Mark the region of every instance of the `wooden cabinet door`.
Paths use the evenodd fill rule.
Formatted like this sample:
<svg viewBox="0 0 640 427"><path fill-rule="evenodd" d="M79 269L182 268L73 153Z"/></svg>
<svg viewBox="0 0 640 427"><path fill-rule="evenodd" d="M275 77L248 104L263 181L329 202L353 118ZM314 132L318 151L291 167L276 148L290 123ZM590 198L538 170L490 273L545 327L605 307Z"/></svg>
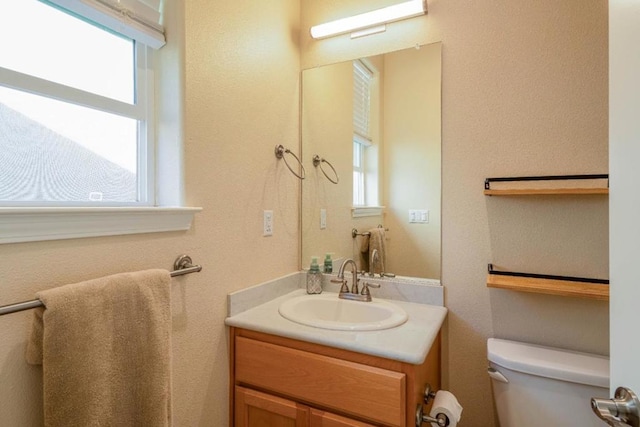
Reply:
<svg viewBox="0 0 640 427"><path fill-rule="evenodd" d="M399 427L405 425L407 416L405 406L407 391L407 375L404 373L356 362L248 338L244 337L235 337L235 382L245 385L303 401L315 407L319 407L386 425Z"/></svg>
<svg viewBox="0 0 640 427"><path fill-rule="evenodd" d="M235 427L309 427L309 408L293 401L281 398L257 391L237 386L235 388Z"/></svg>
<svg viewBox="0 0 640 427"><path fill-rule="evenodd" d="M350 419L345 417L315 409L310 408L310 427L375 427L374 425Z"/></svg>

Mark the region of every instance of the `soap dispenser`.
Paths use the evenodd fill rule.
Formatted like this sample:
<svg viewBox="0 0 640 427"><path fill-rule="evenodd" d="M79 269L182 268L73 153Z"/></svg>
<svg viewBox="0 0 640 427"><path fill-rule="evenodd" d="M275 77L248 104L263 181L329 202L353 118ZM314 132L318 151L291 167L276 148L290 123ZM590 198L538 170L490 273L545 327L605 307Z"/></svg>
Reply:
<svg viewBox="0 0 640 427"><path fill-rule="evenodd" d="M331 254L329 253L328 252L325 256L324 263L324 273L328 273L329 274L333 272L333 262L331 258Z"/></svg>
<svg viewBox="0 0 640 427"><path fill-rule="evenodd" d="M309 271L307 273L306 290L308 294L318 294L322 293L322 278L323 276L318 264L318 257L312 257Z"/></svg>

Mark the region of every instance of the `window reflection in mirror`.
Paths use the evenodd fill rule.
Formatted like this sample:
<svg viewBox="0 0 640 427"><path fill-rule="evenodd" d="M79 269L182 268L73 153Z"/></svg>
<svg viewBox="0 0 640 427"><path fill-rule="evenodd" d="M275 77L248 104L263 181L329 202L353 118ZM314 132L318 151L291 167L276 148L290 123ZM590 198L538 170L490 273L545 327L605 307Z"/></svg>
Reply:
<svg viewBox="0 0 640 427"><path fill-rule="evenodd" d="M379 193L378 181L368 179L378 168L378 159L374 149L368 150L379 144L379 140L374 140L372 129L379 126L380 120L379 108L374 108L380 103L379 90L379 78L380 74L374 65L365 59L358 59L353 61L353 186L353 207L368 206L377 206Z"/></svg>
<svg viewBox="0 0 640 427"><path fill-rule="evenodd" d="M326 179L319 167L312 167L302 185L302 262L304 268L312 256L324 257L327 252L336 260L354 258L362 269L369 269L364 259L371 259L365 236L351 237L353 227L362 233L381 225L385 228L385 271L396 275L440 279L441 124L441 43L422 46L305 70L302 76L302 154L304 163L311 165L312 156L318 155L332 164L341 178L337 186ZM357 68L361 64L372 76L367 118L357 118L362 105L358 105ZM320 210L326 210L326 224L320 222ZM357 125L365 121L369 129L364 131Z"/></svg>

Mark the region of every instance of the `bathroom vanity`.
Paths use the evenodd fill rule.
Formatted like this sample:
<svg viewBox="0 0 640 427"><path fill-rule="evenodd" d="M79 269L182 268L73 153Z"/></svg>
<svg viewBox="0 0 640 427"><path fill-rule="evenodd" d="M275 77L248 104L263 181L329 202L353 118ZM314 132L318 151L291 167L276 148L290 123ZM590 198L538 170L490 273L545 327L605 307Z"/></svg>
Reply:
<svg viewBox="0 0 640 427"><path fill-rule="evenodd" d="M414 426L416 404L422 403L426 383L437 389L440 385L440 336L436 338L424 362L418 365L315 344L238 328L231 328L231 374L233 427L294 426L325 427L368 426Z"/></svg>
<svg viewBox="0 0 640 427"><path fill-rule="evenodd" d="M424 401L425 388L428 383L434 391L440 389L440 329L448 310L441 305L442 286L411 285L401 286L385 282L385 301L374 295L374 303L360 302L354 304L391 304L406 312L407 320L399 326L376 330L334 330L306 325L291 320L280 314L279 309L297 299L326 298L338 298L337 293L325 292L321 296L308 296L297 284L301 278L292 275L277 283L271 283L271 291L266 291L262 285L229 296L229 315L225 323L229 326L230 370L230 423L232 427L305 426L312 427L415 426L416 407ZM331 310L323 305L321 312L351 311L351 305ZM432 299L421 303L402 301L401 296L413 300L421 298ZM307 304L303 311L312 311Z"/></svg>

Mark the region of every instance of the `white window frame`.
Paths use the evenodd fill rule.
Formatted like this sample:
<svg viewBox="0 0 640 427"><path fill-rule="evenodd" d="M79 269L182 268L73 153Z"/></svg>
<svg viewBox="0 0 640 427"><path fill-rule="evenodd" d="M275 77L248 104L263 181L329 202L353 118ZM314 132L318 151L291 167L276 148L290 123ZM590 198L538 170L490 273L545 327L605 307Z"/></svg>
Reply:
<svg viewBox="0 0 640 427"><path fill-rule="evenodd" d="M160 195L165 191L154 184L159 173L155 166L164 167L156 162L157 139L161 136L154 133L157 126L152 120L155 114L153 101L156 90L153 67L154 50L136 42L136 72L144 84L136 85L136 105L129 104L0 67L0 80L4 86L22 91L139 119L139 139L145 138L146 143L138 144L139 176L145 177L139 185L139 194L146 199L146 203L128 204L123 203L116 206L81 206L72 203L54 204L11 203L11 207L4 203L0 208L0 244L9 243L130 234L186 230L190 228L194 215L202 208L182 206L182 194ZM168 165L174 175L181 176L180 164ZM173 205L159 205L162 199L169 201ZM170 191L181 191L182 185L176 185ZM179 162L181 156L176 156L175 161ZM181 135L181 129L173 132ZM176 41L175 46L181 45Z"/></svg>

